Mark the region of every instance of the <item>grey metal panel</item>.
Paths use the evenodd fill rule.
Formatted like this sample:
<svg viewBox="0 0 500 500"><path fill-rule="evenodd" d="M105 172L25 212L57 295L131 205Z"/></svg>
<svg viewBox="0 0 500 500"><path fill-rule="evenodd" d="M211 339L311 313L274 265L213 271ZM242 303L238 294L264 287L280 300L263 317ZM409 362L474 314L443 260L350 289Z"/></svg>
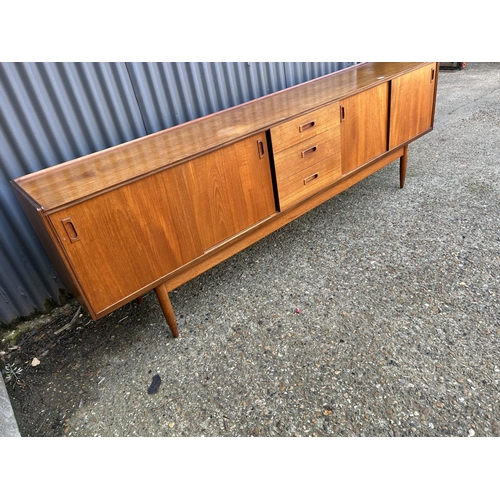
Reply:
<svg viewBox="0 0 500 500"><path fill-rule="evenodd" d="M290 62L285 64L285 72L288 87L296 85L340 70L355 64L354 62Z"/></svg>
<svg viewBox="0 0 500 500"><path fill-rule="evenodd" d="M58 302L59 295L65 289L53 269L38 239L33 232L10 188L6 183L0 183L0 319L2 323L9 323L19 317L31 315L35 310L44 311L47 307L47 301Z"/></svg>
<svg viewBox="0 0 500 500"><path fill-rule="evenodd" d="M206 62L202 63L49 63L0 63L0 322L5 324L47 308L47 301L58 303L63 287L8 184L11 179L173 126L283 89L343 68L355 63Z"/></svg>
<svg viewBox="0 0 500 500"><path fill-rule="evenodd" d="M58 303L63 286L55 274L48 259L8 184L11 179L145 135L145 130L125 63L1 63L0 69L0 323L8 323L16 319L46 309L48 300Z"/></svg>
<svg viewBox="0 0 500 500"><path fill-rule="evenodd" d="M127 63L130 74L148 133L159 131L257 98L285 88L284 68L282 63L246 63L242 62L226 63L211 62L195 63L171 62L167 63Z"/></svg>
<svg viewBox="0 0 500 500"><path fill-rule="evenodd" d="M131 83L125 65L116 63L1 63L0 68L0 107L1 138L7 149L2 152L0 168L11 176L31 172L94 152L145 135L145 130Z"/></svg>

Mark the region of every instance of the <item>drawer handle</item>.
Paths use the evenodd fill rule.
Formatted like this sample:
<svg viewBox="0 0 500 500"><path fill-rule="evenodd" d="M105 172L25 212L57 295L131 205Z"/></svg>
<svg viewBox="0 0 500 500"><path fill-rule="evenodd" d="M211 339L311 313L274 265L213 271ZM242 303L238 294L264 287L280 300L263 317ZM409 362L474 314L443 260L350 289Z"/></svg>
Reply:
<svg viewBox="0 0 500 500"><path fill-rule="evenodd" d="M303 158L307 157L306 156L311 154L317 151L317 146L314 146L306 150L301 152L302 159Z"/></svg>
<svg viewBox="0 0 500 500"><path fill-rule="evenodd" d="M259 159L261 159L263 158L265 154L265 150L263 142L261 139L258 139L257 142L258 147Z"/></svg>
<svg viewBox="0 0 500 500"><path fill-rule="evenodd" d="M70 241L73 243L79 240L80 239L75 227L70 217L61 220L66 233Z"/></svg>
<svg viewBox="0 0 500 500"><path fill-rule="evenodd" d="M316 173L308 177L303 180L304 185L305 185L314 180L318 178L319 177L319 173Z"/></svg>
<svg viewBox="0 0 500 500"><path fill-rule="evenodd" d="M309 122L300 126L299 127L299 132L302 132L307 130L315 126L316 124L316 122L314 121L310 121L312 122Z"/></svg>

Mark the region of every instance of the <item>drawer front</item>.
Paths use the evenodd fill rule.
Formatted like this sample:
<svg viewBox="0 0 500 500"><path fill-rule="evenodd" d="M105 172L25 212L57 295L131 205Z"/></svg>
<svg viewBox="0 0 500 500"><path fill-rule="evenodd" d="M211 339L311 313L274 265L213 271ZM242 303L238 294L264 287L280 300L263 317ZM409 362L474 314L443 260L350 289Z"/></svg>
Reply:
<svg viewBox="0 0 500 500"><path fill-rule="evenodd" d="M286 122L278 126L271 128L271 136L274 154L290 147L324 132L331 128L340 121L340 104L337 102L319 109Z"/></svg>
<svg viewBox="0 0 500 500"><path fill-rule="evenodd" d="M340 148L337 130L330 130L317 136L302 142L297 145L280 152L274 155L276 175L278 180L287 178L335 154Z"/></svg>
<svg viewBox="0 0 500 500"><path fill-rule="evenodd" d="M326 159L307 168L285 179L277 180L280 205L281 210L285 209L321 190L332 184L341 177L340 155L338 156L331 156Z"/></svg>

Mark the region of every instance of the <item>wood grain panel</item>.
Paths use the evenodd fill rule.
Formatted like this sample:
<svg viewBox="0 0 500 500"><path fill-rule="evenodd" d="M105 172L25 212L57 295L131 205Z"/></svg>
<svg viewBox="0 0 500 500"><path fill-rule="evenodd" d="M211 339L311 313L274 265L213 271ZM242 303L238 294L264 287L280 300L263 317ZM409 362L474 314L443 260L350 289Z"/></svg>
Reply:
<svg viewBox="0 0 500 500"><path fill-rule="evenodd" d="M391 83L390 149L396 147L412 139L431 128L434 111L434 97L438 71L436 63L432 63L409 74L395 78Z"/></svg>
<svg viewBox="0 0 500 500"><path fill-rule="evenodd" d="M188 202L190 194L183 169L178 166L52 214L50 220L81 288L84 292L91 307L96 314L202 254L203 246L196 229L192 204Z"/></svg>
<svg viewBox="0 0 500 500"><path fill-rule="evenodd" d="M387 151L389 96L389 88L388 83L384 83L349 98L341 102L341 126L342 148L342 170L343 174L357 168Z"/></svg>
<svg viewBox="0 0 500 500"><path fill-rule="evenodd" d="M270 165L265 133L261 133L186 163L184 168L189 179L190 198L203 247L206 250L272 214L276 211Z"/></svg>

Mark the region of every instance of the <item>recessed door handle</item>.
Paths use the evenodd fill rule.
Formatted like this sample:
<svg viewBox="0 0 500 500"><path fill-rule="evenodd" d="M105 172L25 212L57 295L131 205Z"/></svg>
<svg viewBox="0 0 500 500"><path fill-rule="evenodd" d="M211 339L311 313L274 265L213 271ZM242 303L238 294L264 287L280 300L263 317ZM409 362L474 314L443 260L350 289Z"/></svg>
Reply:
<svg viewBox="0 0 500 500"><path fill-rule="evenodd" d="M259 159L262 159L265 155L265 150L263 142L261 139L258 139L257 142L258 147Z"/></svg>
<svg viewBox="0 0 500 500"><path fill-rule="evenodd" d="M73 223L70 216L67 218L61 220L66 233L71 243L73 243L79 240L80 238L74 224Z"/></svg>

